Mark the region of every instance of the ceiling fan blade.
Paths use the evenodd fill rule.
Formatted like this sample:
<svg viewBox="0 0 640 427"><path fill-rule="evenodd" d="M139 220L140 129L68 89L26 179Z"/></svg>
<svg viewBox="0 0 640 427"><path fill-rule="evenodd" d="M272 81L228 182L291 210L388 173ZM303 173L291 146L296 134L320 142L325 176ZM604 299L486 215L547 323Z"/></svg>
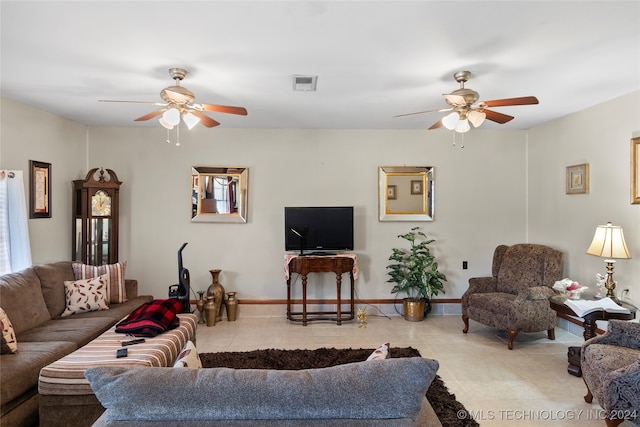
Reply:
<svg viewBox="0 0 640 427"><path fill-rule="evenodd" d="M98 100L98 102L104 102L123 103L127 103L146 104L160 106L165 106L168 104L164 103L155 102L147 101L137 101L117 100Z"/></svg>
<svg viewBox="0 0 640 427"><path fill-rule="evenodd" d="M232 114L247 116L247 110L242 107L229 106L206 104L198 104L193 106L195 107L200 106L204 111L217 112Z"/></svg>
<svg viewBox="0 0 640 427"><path fill-rule="evenodd" d="M430 127L429 128L428 130L431 130L436 129L442 126L442 120L439 120Z"/></svg>
<svg viewBox="0 0 640 427"><path fill-rule="evenodd" d="M489 107L513 106L522 105L527 105L538 104L539 102L537 98L533 96L526 96L528 97L511 98L486 101L481 102L483 105Z"/></svg>
<svg viewBox="0 0 640 427"><path fill-rule="evenodd" d="M484 109L483 111L486 115L486 119L489 120L493 121L497 123L502 124L506 123L515 118L512 116L497 112L490 110Z"/></svg>
<svg viewBox="0 0 640 427"><path fill-rule="evenodd" d="M196 110L190 111L199 118L200 118L200 123L206 127L211 128L220 125L220 123L211 118L205 114L199 111Z"/></svg>
<svg viewBox="0 0 640 427"><path fill-rule="evenodd" d="M418 112L402 114L393 116L394 118L399 117L428 113L435 112L439 112L450 111L454 108L444 108L446 109L441 109L429 110Z"/></svg>
<svg viewBox="0 0 640 427"><path fill-rule="evenodd" d="M158 116L164 112L165 111L164 109L160 109L147 114L142 116L135 119L133 120L136 121L145 121L153 118Z"/></svg>

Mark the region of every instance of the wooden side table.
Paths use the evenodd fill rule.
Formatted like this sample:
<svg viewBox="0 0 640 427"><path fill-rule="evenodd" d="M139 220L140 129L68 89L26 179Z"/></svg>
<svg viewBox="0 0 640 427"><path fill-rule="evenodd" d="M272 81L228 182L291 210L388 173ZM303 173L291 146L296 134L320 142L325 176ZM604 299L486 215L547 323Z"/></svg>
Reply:
<svg viewBox="0 0 640 427"><path fill-rule="evenodd" d="M597 320L608 320L612 319L631 320L635 318L636 312L636 308L623 302L617 301L620 305L630 310L630 313L610 313L604 310L595 311L587 314L583 317L583 326L584 330L583 335L585 341L596 336ZM581 347L568 347L568 366L567 370L569 374L580 377L582 374L580 363L580 353ZM549 299L551 308L558 313L580 318L571 308L564 304L566 297L561 295L556 295Z"/></svg>
<svg viewBox="0 0 640 427"><path fill-rule="evenodd" d="M309 321L320 320L327 320L336 321L337 325L341 325L341 321L352 320L355 318L354 281L354 273L356 262L355 255L338 256L302 256L288 257L286 268L288 268L287 275L287 319L294 321L301 322L305 327ZM336 288L337 296L336 311L307 311L307 275L310 273L318 273L320 272L332 272L336 274ZM302 279L302 312L292 312L291 285L291 273L296 273L301 275ZM343 313L341 309L342 301L341 294L342 274L349 273L350 279L350 309L349 313Z"/></svg>

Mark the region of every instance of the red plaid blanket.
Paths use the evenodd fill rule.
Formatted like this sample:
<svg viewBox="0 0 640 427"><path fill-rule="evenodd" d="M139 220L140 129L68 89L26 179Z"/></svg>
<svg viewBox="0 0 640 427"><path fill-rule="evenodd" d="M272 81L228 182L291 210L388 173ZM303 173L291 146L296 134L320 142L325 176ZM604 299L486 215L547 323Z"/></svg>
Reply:
<svg viewBox="0 0 640 427"><path fill-rule="evenodd" d="M174 298L154 300L144 304L129 314L127 318L117 324L115 331L119 333L126 333L134 336L147 337L153 337L166 331L176 328L179 324L179 319L177 315L181 310L181 302Z"/></svg>

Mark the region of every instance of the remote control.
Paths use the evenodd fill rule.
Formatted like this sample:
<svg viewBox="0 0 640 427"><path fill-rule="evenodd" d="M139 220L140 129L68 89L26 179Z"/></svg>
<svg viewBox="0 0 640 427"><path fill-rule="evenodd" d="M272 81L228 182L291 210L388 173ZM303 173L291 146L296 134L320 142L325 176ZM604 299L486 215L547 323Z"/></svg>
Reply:
<svg viewBox="0 0 640 427"><path fill-rule="evenodd" d="M126 346L138 344L146 342L144 338L138 338L140 339L136 339L129 341L125 341L120 344L124 347L125 346Z"/></svg>
<svg viewBox="0 0 640 427"><path fill-rule="evenodd" d="M116 353L116 358L118 358L127 357L128 353L128 349L124 348L120 348L122 349L118 349Z"/></svg>

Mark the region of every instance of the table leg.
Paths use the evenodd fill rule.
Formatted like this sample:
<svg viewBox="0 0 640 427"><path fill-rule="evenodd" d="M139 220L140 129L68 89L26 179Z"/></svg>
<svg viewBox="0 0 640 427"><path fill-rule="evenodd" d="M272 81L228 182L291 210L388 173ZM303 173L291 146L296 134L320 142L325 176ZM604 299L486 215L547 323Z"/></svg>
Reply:
<svg viewBox="0 0 640 427"><path fill-rule="evenodd" d="M350 300L351 306L351 318L355 317L355 308L354 289L354 280L353 271L351 271L350 274L350 280L351 302Z"/></svg>
<svg viewBox="0 0 640 427"><path fill-rule="evenodd" d="M337 272L336 276L337 298L337 325L341 325L341 282L342 274Z"/></svg>
<svg viewBox="0 0 640 427"><path fill-rule="evenodd" d="M287 319L291 320L291 278L287 279L287 309L286 313L287 315Z"/></svg>
<svg viewBox="0 0 640 427"><path fill-rule="evenodd" d="M303 326L307 326L307 275L303 273L302 278L302 282L303 300L302 307L303 311L302 316L302 322Z"/></svg>
<svg viewBox="0 0 640 427"><path fill-rule="evenodd" d="M567 372L572 375L578 377L582 376L580 355L581 347L573 346L568 348L568 360L569 364L567 368Z"/></svg>
<svg viewBox="0 0 640 427"><path fill-rule="evenodd" d="M590 318L585 318L583 323L584 329L584 331L583 336L585 341L596 336L597 334L596 335L597 324L595 320Z"/></svg>

